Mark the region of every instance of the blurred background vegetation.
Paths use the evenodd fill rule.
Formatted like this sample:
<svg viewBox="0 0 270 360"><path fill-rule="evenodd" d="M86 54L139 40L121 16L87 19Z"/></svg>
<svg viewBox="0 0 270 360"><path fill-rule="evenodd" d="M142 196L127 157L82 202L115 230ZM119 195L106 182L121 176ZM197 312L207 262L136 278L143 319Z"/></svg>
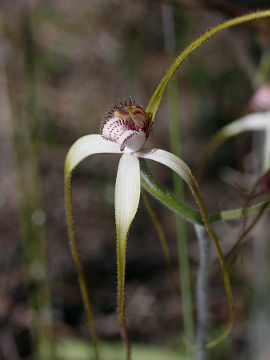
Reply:
<svg viewBox="0 0 270 360"><path fill-rule="evenodd" d="M146 0L56 0L1 0L0 5L0 230L1 237L0 270L0 360L31 359L89 359L92 353L88 345L88 326L68 245L65 221L63 185L63 166L67 150L76 139L85 134L97 133L105 112L120 99L130 96L145 107L168 65L163 20L164 5L172 5L175 46L177 53L194 38L219 22L244 13L269 6L269 1L227 0L174 0L170 1ZM249 100L257 86L270 79L270 21L266 19L228 30L208 42L185 62L174 78L180 89L177 101L182 142L182 157L193 169L204 144L221 126L249 112ZM120 336L116 311L116 258L113 201L117 158L100 155L83 162L74 173L73 188L74 220L81 258L91 292L98 334L102 340L106 359L124 359L124 350L119 346ZM184 345L179 336L183 331L183 311L179 295L171 286L160 244L149 216L142 202L128 241L126 301L127 323L131 341L141 344L134 349L134 359L184 358ZM209 353L209 359L269 359L269 285L260 297L255 286L258 282L255 275L262 260L265 270L263 284L270 281L269 248L264 249L264 261L258 255L260 240L268 236L267 223L258 235L254 234L242 250L240 257L231 269L236 315L233 331L224 344ZM263 139L259 136L244 135L222 147L209 165L201 186L210 210L214 211L243 205L243 200L235 190L234 183L246 188L260 174L262 163L260 152ZM213 252L213 266L210 285L210 310L213 333L227 322L228 315L222 281ZM178 257L174 216L155 201L151 202L162 223L168 240L174 271L178 276ZM164 98L148 145L170 149L168 102ZM194 289L198 266L198 246L193 227L188 225L187 232L194 314L196 320ZM216 225L224 252L237 240L239 222ZM153 165L150 170L165 185L172 188L172 178L169 170Z"/></svg>

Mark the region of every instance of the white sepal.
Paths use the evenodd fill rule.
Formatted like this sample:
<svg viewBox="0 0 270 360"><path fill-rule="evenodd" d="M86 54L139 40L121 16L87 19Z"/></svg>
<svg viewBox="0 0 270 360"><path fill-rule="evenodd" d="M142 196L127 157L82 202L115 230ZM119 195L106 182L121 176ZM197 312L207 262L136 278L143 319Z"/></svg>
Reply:
<svg viewBox="0 0 270 360"><path fill-rule="evenodd" d="M167 151L159 149L146 149L136 153L136 156L153 160L162 164L168 167L174 171L192 188L194 183L194 179L193 177L190 169L186 163L175 155Z"/></svg>
<svg viewBox="0 0 270 360"><path fill-rule="evenodd" d="M65 179L72 171L82 160L91 155L101 153L121 153L119 145L104 139L101 135L96 134L87 135L82 137L75 142L70 148L66 157L65 166Z"/></svg>
<svg viewBox="0 0 270 360"><path fill-rule="evenodd" d="M256 112L243 117L236 120L223 127L221 130L223 134L227 137L234 136L243 132L256 130L257 131L265 130L266 128L270 126L270 113L269 111L267 112Z"/></svg>
<svg viewBox="0 0 270 360"><path fill-rule="evenodd" d="M115 189L115 216L117 236L117 270L118 288L117 292L118 304L118 311L120 324L123 338L127 339L125 319L124 302L125 276L126 248L127 239L129 228L133 220L138 208L140 193L140 167L138 158L132 154L126 153L122 155L119 163Z"/></svg>
<svg viewBox="0 0 270 360"><path fill-rule="evenodd" d="M117 235L118 246L120 246L121 250L121 255L124 256L128 231L137 211L139 202L140 194L140 170L139 161L137 157L132 154L124 153L120 159L118 169L115 188L115 216Z"/></svg>

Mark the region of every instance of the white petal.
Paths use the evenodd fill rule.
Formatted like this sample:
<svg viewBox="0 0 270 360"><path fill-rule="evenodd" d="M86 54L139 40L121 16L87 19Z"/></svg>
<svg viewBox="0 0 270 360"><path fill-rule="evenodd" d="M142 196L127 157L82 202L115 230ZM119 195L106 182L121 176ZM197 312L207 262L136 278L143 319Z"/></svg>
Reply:
<svg viewBox="0 0 270 360"><path fill-rule="evenodd" d="M159 149L146 149L144 150L136 153L136 156L153 160L158 162L170 168L178 174L188 185L192 187L193 185L194 179L192 175L191 171L187 164L175 155L167 151Z"/></svg>
<svg viewBox="0 0 270 360"><path fill-rule="evenodd" d="M256 112L243 117L225 126L222 130L222 133L227 136L225 137L234 136L245 131L252 131L256 130L258 131L263 130L270 125L270 112Z"/></svg>
<svg viewBox="0 0 270 360"><path fill-rule="evenodd" d="M65 163L65 179L72 171L82 160L91 155L101 153L121 153L119 145L113 142L106 140L100 135L94 134L90 134L92 135L87 135L82 137L75 142L71 147L68 152Z"/></svg>
<svg viewBox="0 0 270 360"><path fill-rule="evenodd" d="M241 133L251 131L263 131L269 129L270 125L270 111L266 112L257 112L247 115L232 122L226 125L219 130L210 140L206 145L202 151L198 155L199 159L197 161L198 167L197 172L197 176L200 178L202 174L209 159L218 148L227 140L231 137L239 135Z"/></svg>
<svg viewBox="0 0 270 360"><path fill-rule="evenodd" d="M140 193L140 170L139 161L137 157L132 154L125 153L121 158L119 163L116 182L115 191L115 215L117 235L118 246L120 246L121 257L125 255L126 241L128 232L130 225L133 220L138 208Z"/></svg>

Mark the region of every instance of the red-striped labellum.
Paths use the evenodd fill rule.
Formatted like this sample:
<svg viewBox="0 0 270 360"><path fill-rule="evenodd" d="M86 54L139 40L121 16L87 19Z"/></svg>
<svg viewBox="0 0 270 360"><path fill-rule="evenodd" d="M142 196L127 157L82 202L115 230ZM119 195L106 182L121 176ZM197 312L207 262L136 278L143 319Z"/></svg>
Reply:
<svg viewBox="0 0 270 360"><path fill-rule="evenodd" d="M150 116L148 116L140 105L129 99L129 101L124 101L119 104L114 106L105 116L105 118L101 124L100 134L106 139L118 143L120 146L120 150L126 152L135 152L140 150L145 143L149 135L150 130L149 126L150 122Z"/></svg>

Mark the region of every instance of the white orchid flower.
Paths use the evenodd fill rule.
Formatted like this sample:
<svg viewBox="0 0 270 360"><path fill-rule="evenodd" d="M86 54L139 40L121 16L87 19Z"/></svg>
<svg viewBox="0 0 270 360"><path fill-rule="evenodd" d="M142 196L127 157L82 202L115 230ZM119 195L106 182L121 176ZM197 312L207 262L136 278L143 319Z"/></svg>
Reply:
<svg viewBox="0 0 270 360"><path fill-rule="evenodd" d="M137 211L140 197L140 167L139 158L148 159L161 163L177 173L186 183L192 191L201 212L203 220L207 227L214 241L220 255L223 269L227 275L227 272L221 251L214 235L210 229L208 221L208 214L196 181L186 163L173 154L167 151L159 149L150 149L144 148L145 143L149 135L151 128L151 115L147 114L141 107L131 100L122 102L107 113L104 120L101 125L101 134L86 135L77 140L70 149L67 155L65 165L65 179L66 189L70 189L71 177L72 172L79 163L88 156L101 153L121 154L116 180L115 189L115 217L117 237L118 289L118 311L122 336L127 348L128 353L130 353L130 347L128 341L125 322L124 303L125 265L126 248L128 231ZM73 255L77 260L78 256L76 252L72 225L70 192L66 190L66 202L69 233ZM96 337L91 310L88 309L88 318L91 318L92 328L92 336ZM85 302L88 296L85 285L81 284Z"/></svg>

